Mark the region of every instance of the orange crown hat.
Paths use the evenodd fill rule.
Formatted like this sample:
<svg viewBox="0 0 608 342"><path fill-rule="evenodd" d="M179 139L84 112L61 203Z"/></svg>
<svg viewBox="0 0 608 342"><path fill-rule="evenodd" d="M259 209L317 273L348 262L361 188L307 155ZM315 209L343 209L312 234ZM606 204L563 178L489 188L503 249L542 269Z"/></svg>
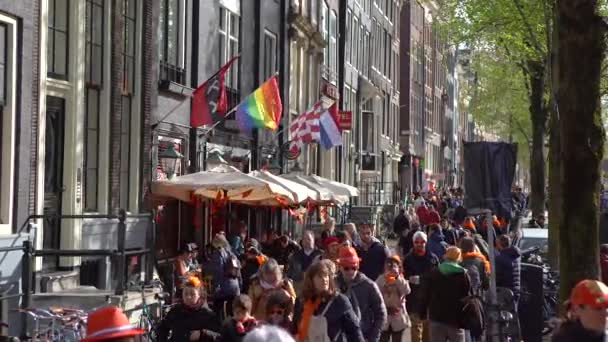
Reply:
<svg viewBox="0 0 608 342"><path fill-rule="evenodd" d="M594 308L608 308L608 287L603 283L597 280L582 280L573 289L571 293L570 301L572 305L581 305L590 306Z"/></svg>
<svg viewBox="0 0 608 342"><path fill-rule="evenodd" d="M81 341L86 342L101 341L127 337L143 335L144 331L136 327L129 322L129 320L122 310L114 306L108 306L89 313L88 317L87 332L87 337Z"/></svg>
<svg viewBox="0 0 608 342"><path fill-rule="evenodd" d="M388 262L389 261L393 261L399 264L400 266L401 264L401 257L400 259L399 255L395 254L390 256L389 256L386 261Z"/></svg>
<svg viewBox="0 0 608 342"><path fill-rule="evenodd" d="M353 247L347 246L342 246L339 251L338 265L343 266L358 266L361 260L358 255L356 251Z"/></svg>
<svg viewBox="0 0 608 342"><path fill-rule="evenodd" d="M493 226L499 228L497 227L501 227L501 223L498 219L496 215L494 215L492 219L493 225Z"/></svg>
<svg viewBox="0 0 608 342"><path fill-rule="evenodd" d="M201 287L201 282L198 277L192 276L188 278L184 285L187 286L197 287Z"/></svg>
<svg viewBox="0 0 608 342"><path fill-rule="evenodd" d="M466 229L470 230L474 230L476 229L475 225L471 219L470 218L466 218L463 224L463 228Z"/></svg>

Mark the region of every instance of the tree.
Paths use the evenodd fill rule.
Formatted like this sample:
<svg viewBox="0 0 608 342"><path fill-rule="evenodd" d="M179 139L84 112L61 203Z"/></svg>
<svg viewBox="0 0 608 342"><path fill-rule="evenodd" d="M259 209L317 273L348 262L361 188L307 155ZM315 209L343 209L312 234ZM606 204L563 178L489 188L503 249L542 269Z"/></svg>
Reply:
<svg viewBox="0 0 608 342"><path fill-rule="evenodd" d="M545 149L549 104L548 88L550 64L549 51L551 21L551 11L550 0L529 1L515 0L447 0L443 3L439 23L445 26L444 31L448 31L455 45L465 44L478 50L499 50L505 61L517 67L524 77L522 81L527 91L529 117L532 123L530 161L529 166L531 177L531 205L534 216L544 215L546 198L545 191L545 177L546 173L545 160Z"/></svg>
<svg viewBox="0 0 608 342"><path fill-rule="evenodd" d="M561 139L562 181L562 209L564 214L559 226L560 242L560 297L565 300L576 282L588 278L599 279L599 204L600 164L603 157L605 134L601 119L600 90L602 64L605 54L605 39L606 27L604 21L598 14L598 2L591 0L558 0L557 10L559 23L558 30L559 51L558 56L558 79L559 87L557 93Z"/></svg>

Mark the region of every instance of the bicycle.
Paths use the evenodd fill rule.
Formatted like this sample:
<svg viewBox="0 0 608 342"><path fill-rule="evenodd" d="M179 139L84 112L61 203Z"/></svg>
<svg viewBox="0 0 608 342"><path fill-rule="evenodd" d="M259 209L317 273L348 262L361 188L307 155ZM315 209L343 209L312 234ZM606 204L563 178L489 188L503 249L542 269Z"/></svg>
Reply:
<svg viewBox="0 0 608 342"><path fill-rule="evenodd" d="M141 294L142 303L140 307L142 311L137 326L144 331L144 336L148 338L149 341L157 341L158 338L156 330L159 322L163 319L166 306L164 305L165 299L171 295L163 291L165 285L159 280L154 278L149 285L142 282L138 284L132 284L131 288L137 289ZM154 291L157 289L161 290L153 297L159 302L159 313L157 318L153 313L146 301L146 292Z"/></svg>
<svg viewBox="0 0 608 342"><path fill-rule="evenodd" d="M31 336L24 336L25 339L34 341L57 342L61 341L72 342L80 341L84 336L86 332L86 313L81 310L62 308L52 308L48 310L33 308L28 309L20 309L12 310L23 313L30 317L34 320L34 327ZM41 327L42 321L49 321L46 328Z"/></svg>

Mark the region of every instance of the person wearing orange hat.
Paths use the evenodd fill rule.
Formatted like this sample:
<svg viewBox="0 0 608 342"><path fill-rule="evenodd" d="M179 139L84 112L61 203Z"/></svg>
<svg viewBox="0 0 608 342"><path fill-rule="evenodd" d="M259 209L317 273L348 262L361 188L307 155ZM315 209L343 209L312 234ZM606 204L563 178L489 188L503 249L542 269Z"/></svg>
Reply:
<svg viewBox="0 0 608 342"><path fill-rule="evenodd" d="M138 338L144 334L144 330L132 325L127 317L121 309L115 306L108 306L89 313L87 321L87 333L86 338L81 340L83 342L96 342L101 341L124 342L135 342Z"/></svg>
<svg viewBox="0 0 608 342"><path fill-rule="evenodd" d="M338 238L334 236L330 236L326 238L325 238L323 242L323 244L325 248L325 254L324 258L327 259L331 260L337 264L338 255L340 247L340 244Z"/></svg>
<svg viewBox="0 0 608 342"><path fill-rule="evenodd" d="M423 312L428 312L430 323L430 340L433 342L465 342L465 331L461 327L462 314L464 307L464 300L471 292L470 280L466 270L459 264L462 260L462 255L461 251L458 247L450 246L446 251L443 262L435 269L430 272L423 284L420 309Z"/></svg>
<svg viewBox="0 0 608 342"><path fill-rule="evenodd" d="M360 262L361 260L354 247L342 246L339 251L338 265L340 271L337 278L337 284L342 293L348 297L360 321L361 330L366 341L375 342L380 341L381 332L387 321L387 312L382 295L376 283L359 271Z"/></svg>
<svg viewBox="0 0 608 342"><path fill-rule="evenodd" d="M219 328L221 324L217 316L207 305L207 297L206 292L200 280L196 277L190 277L184 284L182 295L182 302L174 306L160 323L158 327L158 341L163 342L194 341L213 341L219 337Z"/></svg>
<svg viewBox="0 0 608 342"><path fill-rule="evenodd" d="M573 289L571 293L568 305L568 317L566 321L561 324L558 330L552 337L552 342L568 342L573 341L580 342L584 341L595 342L603 342L607 340L606 331L608 328L607 322L608 316L608 287L603 283L597 280L582 280Z"/></svg>
<svg viewBox="0 0 608 342"><path fill-rule="evenodd" d="M386 261L384 274L379 277L376 282L382 294L387 310L388 315L386 324L384 325L381 337L381 341L392 342L401 342L403 337L410 338L410 331L411 322L406 307L406 297L411 291L409 283L403 276L401 258L397 255L392 255Z"/></svg>

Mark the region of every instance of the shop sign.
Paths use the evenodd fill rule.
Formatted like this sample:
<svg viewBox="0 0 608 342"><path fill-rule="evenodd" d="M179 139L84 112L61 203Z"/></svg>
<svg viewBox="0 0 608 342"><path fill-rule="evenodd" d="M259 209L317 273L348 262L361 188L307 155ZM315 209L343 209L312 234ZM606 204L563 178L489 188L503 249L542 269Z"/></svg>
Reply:
<svg viewBox="0 0 608 342"><path fill-rule="evenodd" d="M321 80L321 91L322 95L324 95L334 100L338 100L339 98L339 92L338 88L334 85L325 80Z"/></svg>
<svg viewBox="0 0 608 342"><path fill-rule="evenodd" d="M348 131L352 130L352 111L338 111L338 119L337 117L338 128L342 131Z"/></svg>

